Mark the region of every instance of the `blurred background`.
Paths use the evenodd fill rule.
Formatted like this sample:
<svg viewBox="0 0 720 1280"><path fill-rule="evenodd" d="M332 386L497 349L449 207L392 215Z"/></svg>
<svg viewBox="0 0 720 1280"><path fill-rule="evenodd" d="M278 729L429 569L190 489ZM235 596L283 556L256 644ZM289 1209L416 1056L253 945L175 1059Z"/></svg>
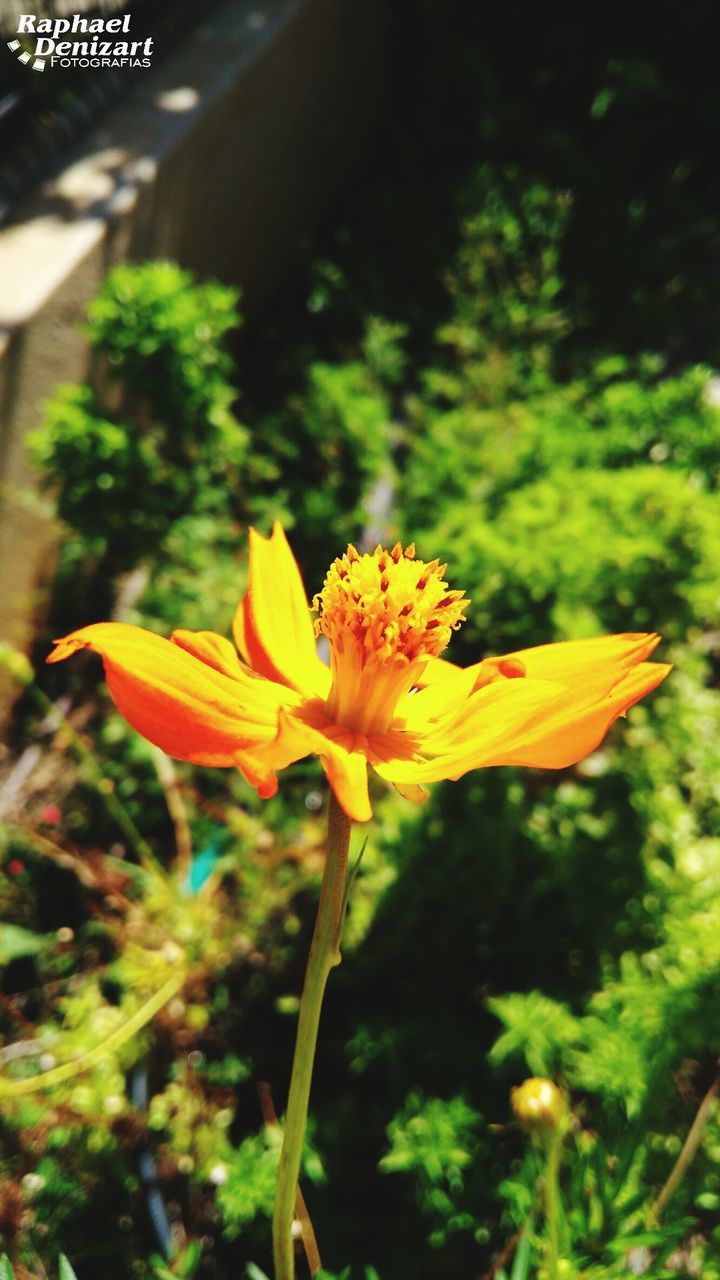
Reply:
<svg viewBox="0 0 720 1280"><path fill-rule="evenodd" d="M674 674L587 761L561 774L496 769L439 787L422 810L375 786L376 814L349 911L344 963L331 979L321 1035L303 1185L328 1276L350 1280L522 1280L720 1277L720 1119L712 1101L718 1090L720 938L720 629L720 196L715 5L479 6L467 0L270 0L209 5L45 3L38 16L131 14L132 38L154 40L150 69L32 69L13 49L21 7L0 0L0 658L3 735L0 764L0 1234L16 1280L269 1276L269 1214L300 987L322 865L326 792L314 763L293 766L273 801L262 803L238 775L171 763L115 714L95 658L46 669L50 639L84 623L115 617L167 634L177 626L227 633L246 575L247 526L284 522L311 596L347 542L414 541L424 560L439 556L473 603L449 656L463 664L520 647L607 632L658 630ZM551 1076L567 1093L574 1116L560 1164L562 1272L548 1271L545 1154L512 1117L508 1091L528 1075Z"/></svg>

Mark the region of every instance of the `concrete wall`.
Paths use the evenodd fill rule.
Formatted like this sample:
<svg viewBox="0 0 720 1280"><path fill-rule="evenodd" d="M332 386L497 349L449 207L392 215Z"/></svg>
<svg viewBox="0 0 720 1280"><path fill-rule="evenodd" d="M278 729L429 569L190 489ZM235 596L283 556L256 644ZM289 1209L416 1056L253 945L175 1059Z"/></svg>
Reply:
<svg viewBox="0 0 720 1280"><path fill-rule="evenodd" d="M298 234L317 219L350 167L364 151L381 107L387 40L387 0L231 0L150 71L135 71L136 86L74 153L71 164L18 209L13 225L0 230L0 640L26 647L30 641L58 537L49 505L38 496L35 476L26 458L25 436L40 420L39 406L59 382L81 379L87 372L87 348L78 325L109 264L125 258L170 257L200 273L241 285L244 315L252 317L277 288L291 260Z"/></svg>

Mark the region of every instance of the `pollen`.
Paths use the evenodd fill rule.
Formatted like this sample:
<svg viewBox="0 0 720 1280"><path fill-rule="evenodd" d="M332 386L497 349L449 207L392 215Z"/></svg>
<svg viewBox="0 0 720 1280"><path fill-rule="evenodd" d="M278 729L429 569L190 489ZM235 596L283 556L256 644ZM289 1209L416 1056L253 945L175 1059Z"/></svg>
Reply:
<svg viewBox="0 0 720 1280"><path fill-rule="evenodd" d="M317 635L323 634L340 653L350 643L362 665L371 661L382 663L397 661L408 664L439 655L447 646L453 633L465 619L464 610L468 603L462 591L450 589L443 578L447 567L436 560L429 563L416 559L414 543L403 549L398 542L389 552L378 546L372 554L359 554L351 544L345 555L335 560L328 573L322 591L314 598L313 607L320 613L315 625Z"/></svg>

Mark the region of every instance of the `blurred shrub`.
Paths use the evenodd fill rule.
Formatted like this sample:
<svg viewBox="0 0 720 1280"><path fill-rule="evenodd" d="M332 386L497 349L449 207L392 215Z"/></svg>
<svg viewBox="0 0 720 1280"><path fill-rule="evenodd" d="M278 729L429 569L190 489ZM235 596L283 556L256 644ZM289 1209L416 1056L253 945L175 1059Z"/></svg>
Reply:
<svg viewBox="0 0 720 1280"><path fill-rule="evenodd" d="M158 410L166 428L172 428L176 447L199 434L219 432L218 444L222 443L222 432L228 431L231 440L238 428L229 410L235 397L231 383L233 362L223 344L229 332L239 327L238 292L217 282L197 283L191 273L170 262L150 262L142 264L122 264L110 270L97 297L88 307L89 334L93 347L109 359L111 379L126 383L130 412L138 400L141 412L147 406ZM196 439L196 447L206 443Z"/></svg>
<svg viewBox="0 0 720 1280"><path fill-rule="evenodd" d="M281 408L264 416L252 429L261 477L254 489L250 507L264 525L272 514L282 519L306 568L307 585L321 583L331 558L351 540L359 540L367 517L367 502L378 479L388 472L393 438L394 386L401 380L405 362L403 348L404 326L390 324L379 317L368 317L358 358L339 362L310 361L303 373L300 386L288 394Z"/></svg>
<svg viewBox="0 0 720 1280"><path fill-rule="evenodd" d="M719 497L701 492L681 474L645 466L619 470L556 470L551 476L513 491L492 521L472 516L459 504L435 530L432 550L452 564L453 583L463 584L473 602L457 643L466 649L508 649L564 636L569 638L615 631L659 630L668 640L681 640L714 623L720 603L716 566L720 555Z"/></svg>
<svg viewBox="0 0 720 1280"><path fill-rule="evenodd" d="M266 531L277 517L294 533L293 544L306 570L309 590L319 586L332 553L362 534L366 502L378 478L387 470L392 431L392 387L403 377L403 326L368 317L361 359L336 364L316 359L262 409L250 413L252 427L241 425L232 410L238 394L226 338L240 325L236 291L214 282L200 283L173 263L148 263L113 267L88 310L88 337L95 357L91 382L61 387L45 409L45 421L31 436L32 457L56 495L58 513L74 534L63 546L60 570L64 612L109 611L116 575L153 561L153 580L139 616L164 625L178 623L183 602L198 617L195 625L227 627L242 587L237 566L250 520Z"/></svg>
<svg viewBox="0 0 720 1280"><path fill-rule="evenodd" d="M514 166L499 167L487 164L471 173L460 198L460 246L445 277L452 308L451 318L439 327L436 338L463 374L460 382L451 362L443 378L427 373L427 388L441 392L449 398L491 400L513 385L530 394L535 385L543 386L551 373L555 342L568 328L560 296L564 284L560 271L560 254L571 202L570 195L552 190L548 185L531 181Z"/></svg>
<svg viewBox="0 0 720 1280"><path fill-rule="evenodd" d="M402 520L417 530L433 527L460 501L473 500L479 513L494 516L505 499L520 486L569 468L612 469L652 464L659 470L676 469L695 477L698 486L716 488L720 463L720 414L709 398L709 370L696 365L676 377L661 377L662 361L650 356L634 361L607 358L594 365L585 376L548 385L531 396L516 388L498 404L480 403L464 382L455 389L459 403L449 408L432 397L412 397L408 406L408 461L404 472Z"/></svg>
<svg viewBox="0 0 720 1280"><path fill-rule="evenodd" d="M649 1207L671 1168L715 1069L720 1030L713 1002L718 980L717 847L720 704L713 683L717 654L720 422L708 369L698 365L670 373L663 355L618 355L569 343L562 258L572 201L510 170L482 168L467 188L460 246L446 274L449 303L429 354L397 383L394 416L400 424L395 528L423 554L448 560L451 583L465 588L473 601L452 649L459 661L559 638L629 630L659 630L675 647L676 670L668 683L581 766L559 776L501 770L441 788L419 818L387 841L399 873L371 925L363 971L345 995L354 1012L345 1050L368 1107L378 1093L393 1099L381 1169L403 1172L430 1240L442 1243L438 1275L458 1274L462 1245L487 1230L499 1249L497 1183L476 1158L445 1182L436 1159L453 1145L451 1105L437 1100L466 1090L468 1114L507 1115L507 1088L528 1072L557 1074L578 1101L578 1130L565 1155L566 1255L575 1274L614 1280L645 1257L643 1275L715 1273L716 1234L706 1220L717 1196L718 1151L714 1128L660 1227L648 1227ZM542 1169L533 1155L518 1157L517 1134L498 1136L496 1160L507 1233L525 1229L527 1254L518 1275L542 1275ZM389 1268L415 1248L410 1226L397 1232ZM486 1071L479 1062L493 1036L489 1008L505 1025ZM398 1098L397 1064L411 1064L414 1095ZM393 1008L381 996L388 972L393 973Z"/></svg>
<svg viewBox="0 0 720 1280"><path fill-rule="evenodd" d="M113 267L88 312L88 336L97 360L94 383L62 388L46 408L45 424L32 437L33 457L57 495L58 513L85 541L89 550L107 556L113 571L128 569L154 552L176 519L193 511L216 512L227 507L229 495L241 498L241 475L248 451L248 434L233 415L232 361L222 345L228 331L239 326L236 292L218 284L196 284L189 273L168 262Z"/></svg>

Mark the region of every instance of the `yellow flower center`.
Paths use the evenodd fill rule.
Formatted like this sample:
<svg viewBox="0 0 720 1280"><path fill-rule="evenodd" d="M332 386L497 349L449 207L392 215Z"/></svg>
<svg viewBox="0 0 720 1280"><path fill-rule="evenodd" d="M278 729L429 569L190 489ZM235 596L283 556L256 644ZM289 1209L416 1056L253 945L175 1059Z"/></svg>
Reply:
<svg viewBox="0 0 720 1280"><path fill-rule="evenodd" d="M462 591L450 590L443 579L447 566L416 560L413 543L404 550L399 543L389 552L378 546L373 554L359 554L353 545L329 569L322 591L314 598L313 605L320 615L315 624L316 633L326 636L330 645L332 684L327 706L333 721L360 733L383 733L390 727L398 701L415 685L428 659L440 655L465 617L463 610L468 602Z"/></svg>

